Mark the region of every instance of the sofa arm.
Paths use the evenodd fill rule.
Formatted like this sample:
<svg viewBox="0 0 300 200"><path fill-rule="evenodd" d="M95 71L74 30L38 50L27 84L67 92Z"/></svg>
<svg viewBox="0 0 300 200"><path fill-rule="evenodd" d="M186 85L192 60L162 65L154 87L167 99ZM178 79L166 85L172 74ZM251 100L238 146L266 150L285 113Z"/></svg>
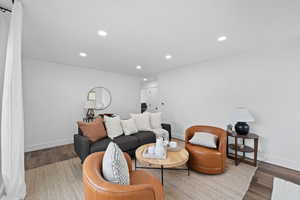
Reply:
<svg viewBox="0 0 300 200"><path fill-rule="evenodd" d="M163 129L167 130L169 133L169 139L171 142L172 137L171 130L171 124L163 123L161 125Z"/></svg>
<svg viewBox="0 0 300 200"><path fill-rule="evenodd" d="M87 137L77 134L75 134L74 137L74 146L76 154L79 156L82 162L82 164L85 159L90 153L90 142Z"/></svg>

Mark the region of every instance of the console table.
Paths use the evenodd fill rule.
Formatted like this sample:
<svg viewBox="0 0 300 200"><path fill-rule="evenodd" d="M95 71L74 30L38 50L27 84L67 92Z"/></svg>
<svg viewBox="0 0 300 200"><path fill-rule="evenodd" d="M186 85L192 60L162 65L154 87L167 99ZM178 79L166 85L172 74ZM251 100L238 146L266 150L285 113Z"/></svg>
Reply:
<svg viewBox="0 0 300 200"><path fill-rule="evenodd" d="M240 135L235 132L227 132L227 157L235 160L235 165L237 165L241 162L243 162L251 165L256 167L257 165L257 158L258 146L258 142L259 136L253 133L249 133L246 135ZM253 140L254 142L254 148L253 148L249 146L245 145L245 140ZM246 153L254 153L254 159L249 159L251 158L246 157ZM229 137L234 137L234 143L230 144L228 144L228 141ZM233 153L229 153L229 149L231 149L235 152ZM238 155L238 152L242 152L243 155L242 156ZM239 144L239 139L243 140L242 141L242 144Z"/></svg>

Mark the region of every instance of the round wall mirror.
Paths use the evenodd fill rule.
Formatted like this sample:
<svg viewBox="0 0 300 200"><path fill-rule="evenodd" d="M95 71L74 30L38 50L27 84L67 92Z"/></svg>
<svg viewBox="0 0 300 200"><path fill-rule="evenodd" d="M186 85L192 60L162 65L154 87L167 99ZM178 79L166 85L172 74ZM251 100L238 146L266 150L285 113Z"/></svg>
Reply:
<svg viewBox="0 0 300 200"><path fill-rule="evenodd" d="M97 110L103 110L109 107L111 103L112 99L110 91L106 88L102 87L96 87L92 89L88 92L87 100L91 103L89 104L93 104L94 109Z"/></svg>

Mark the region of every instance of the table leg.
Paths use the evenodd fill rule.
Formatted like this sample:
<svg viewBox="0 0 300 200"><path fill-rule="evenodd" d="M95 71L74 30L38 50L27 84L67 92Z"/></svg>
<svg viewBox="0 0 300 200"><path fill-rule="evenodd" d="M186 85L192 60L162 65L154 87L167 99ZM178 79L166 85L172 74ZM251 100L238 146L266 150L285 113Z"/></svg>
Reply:
<svg viewBox="0 0 300 200"><path fill-rule="evenodd" d="M255 139L254 142L254 162L255 168L257 165L257 160L258 146L258 139Z"/></svg>
<svg viewBox="0 0 300 200"><path fill-rule="evenodd" d="M226 152L227 158L229 154L229 144L228 139L229 141L228 133L227 135L227 139Z"/></svg>
<svg viewBox="0 0 300 200"><path fill-rule="evenodd" d="M238 163L238 156L237 158L238 152L237 151L238 145L237 147L238 144L237 137L235 137L235 164L237 167Z"/></svg>
<svg viewBox="0 0 300 200"><path fill-rule="evenodd" d="M245 147L245 139L243 137L243 144ZM243 152L243 158L245 161L245 152Z"/></svg>
<svg viewBox="0 0 300 200"><path fill-rule="evenodd" d="M163 165L161 165L161 181L162 185L164 185L163 174Z"/></svg>

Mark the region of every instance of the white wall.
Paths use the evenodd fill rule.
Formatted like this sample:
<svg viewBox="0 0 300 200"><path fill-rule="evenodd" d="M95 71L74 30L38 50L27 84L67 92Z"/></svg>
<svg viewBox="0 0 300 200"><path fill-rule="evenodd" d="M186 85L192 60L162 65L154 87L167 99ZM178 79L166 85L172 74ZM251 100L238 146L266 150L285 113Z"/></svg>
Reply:
<svg viewBox="0 0 300 200"><path fill-rule="evenodd" d="M83 109L87 96L88 91L96 86L102 86L107 88L111 91L112 97L112 103L110 107L102 112L109 113L118 113L124 118L129 118L128 113L139 111L140 85L138 78L131 76L117 74L91 69L70 66L34 60L24 59L23 64L24 109L25 111L25 143L26 151L30 151L74 142L73 141L73 134L77 132L76 121L81 120L86 113Z"/></svg>
<svg viewBox="0 0 300 200"><path fill-rule="evenodd" d="M288 45L273 49L260 50L256 52L224 59L220 59L184 68L178 69L160 74L158 78L162 100L166 103L164 115L172 123L176 136L183 139L185 129L193 125L211 125L225 128L229 121L229 116L236 106L246 106L254 116L256 120L251 126L252 130L260 135L259 159L280 165L295 169L300 170L299 142L300 140L300 88L300 45L295 40L293 45Z"/></svg>

